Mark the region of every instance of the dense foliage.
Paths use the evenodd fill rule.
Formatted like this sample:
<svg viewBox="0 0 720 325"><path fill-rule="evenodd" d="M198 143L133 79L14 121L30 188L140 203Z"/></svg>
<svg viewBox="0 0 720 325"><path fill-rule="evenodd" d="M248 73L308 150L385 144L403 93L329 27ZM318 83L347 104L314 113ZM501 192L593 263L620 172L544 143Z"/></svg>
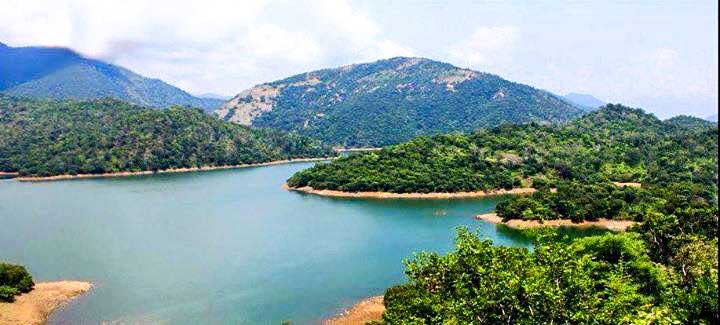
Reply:
<svg viewBox="0 0 720 325"><path fill-rule="evenodd" d="M605 324L718 323L718 212L717 125L686 117L662 121L640 110L616 105L608 105L575 121L553 126L530 124L514 126L506 125L468 135L443 135L420 138L382 150L343 158L299 172L288 180L289 186L351 191L428 192L456 192L532 186L538 189L533 195L508 197L497 205L496 212L505 219L570 219L577 221L605 218L633 220L637 222L627 233L585 237L578 239L558 238L558 232L537 229L535 249L496 247L464 229L459 232L455 250L446 255L422 252L406 264L407 283L386 290L383 322L390 324L600 323Z"/></svg>
<svg viewBox="0 0 720 325"><path fill-rule="evenodd" d="M31 100L0 96L0 171L15 171L22 175L43 176L66 174L103 173L127 171L159 170L173 168L245 164L304 157L322 157L332 155L331 149L305 137L266 129L252 129L219 120L196 109L176 107L160 110L144 108L111 99L106 99L83 102L67 101Z"/></svg>
<svg viewBox="0 0 720 325"><path fill-rule="evenodd" d="M332 144L348 147L380 146L399 143L418 136L457 131L469 132L481 127L497 126L503 123L548 122L564 121L581 115L584 111L549 93L529 86L508 81L494 75L459 68L448 64L426 59L398 57L391 59L311 72L255 87L238 95L216 112L226 120L285 130L293 130ZM251 121L243 118L252 114Z"/></svg>
<svg viewBox="0 0 720 325"><path fill-rule="evenodd" d="M16 296L22 293L26 293L32 290L34 286L34 283L32 277L23 266L16 265L0 262L0 302L13 302Z"/></svg>
<svg viewBox="0 0 720 325"><path fill-rule="evenodd" d="M717 180L718 129L716 124L711 126L686 127L664 122L640 110L617 105L608 105L577 120L560 125L546 126L533 123L522 125L505 125L491 129L480 130L470 135L450 134L419 138L378 151L346 157L299 172L288 180L289 185L295 187L310 186L314 188L348 191L423 192L447 192L472 191L531 186L540 187L556 187L560 182L575 181L584 183L613 182L639 182L648 187L665 185L677 182L690 182L715 187Z"/></svg>
<svg viewBox="0 0 720 325"><path fill-rule="evenodd" d="M146 78L124 68L96 60L84 57L69 49L53 47L10 47L0 43L0 91L11 95L59 99L95 99L110 97L144 106L164 108L173 105L189 106L212 110L220 107L223 101L218 99L200 98L191 95L184 91L157 79Z"/></svg>
<svg viewBox="0 0 720 325"><path fill-rule="evenodd" d="M382 320L389 324L507 324L566 323L629 324L713 323L718 321L717 250L717 240L694 239L673 257L677 263L667 267L652 260L641 236L635 233L594 236L568 241L546 239L538 243L533 251L522 248L495 246L488 240L482 240L465 229L458 233L455 250L444 256L432 253L421 253L406 264L407 283L389 288L385 295L386 310Z"/></svg>

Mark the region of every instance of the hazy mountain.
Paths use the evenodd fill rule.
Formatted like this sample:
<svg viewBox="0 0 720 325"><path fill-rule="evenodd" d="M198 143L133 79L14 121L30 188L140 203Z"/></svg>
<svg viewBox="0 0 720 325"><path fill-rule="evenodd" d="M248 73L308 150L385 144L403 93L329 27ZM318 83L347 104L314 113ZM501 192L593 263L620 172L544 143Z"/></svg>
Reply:
<svg viewBox="0 0 720 325"><path fill-rule="evenodd" d="M566 98L565 99L581 108L593 110L598 108L606 104L606 103L589 94L569 93L562 97Z"/></svg>
<svg viewBox="0 0 720 325"><path fill-rule="evenodd" d="M62 99L92 99L110 97L140 105L159 108L175 105L198 107L207 110L215 109L222 104L222 100L195 97L180 89L157 79L146 78L127 69L83 56L67 48L39 47L9 47L0 42L0 91L17 96Z"/></svg>
<svg viewBox="0 0 720 325"><path fill-rule="evenodd" d="M224 101L230 100L232 97L233 96L222 95L214 93L202 93L204 94L199 94L195 95L196 97L210 99L216 99Z"/></svg>
<svg viewBox="0 0 720 325"><path fill-rule="evenodd" d="M705 118L705 120L713 122L718 122L718 114L714 114L712 115L711 115Z"/></svg>
<svg viewBox="0 0 720 325"><path fill-rule="evenodd" d="M319 138L330 143L346 146L379 146L402 142L417 136L456 131L468 132L478 128L498 125L504 123L547 122L564 121L581 115L583 111L551 93L503 79L495 75L460 68L444 63L422 58L397 57L390 59L304 73L281 80L258 85L235 96L215 113L223 119L241 124L297 131L302 134Z"/></svg>

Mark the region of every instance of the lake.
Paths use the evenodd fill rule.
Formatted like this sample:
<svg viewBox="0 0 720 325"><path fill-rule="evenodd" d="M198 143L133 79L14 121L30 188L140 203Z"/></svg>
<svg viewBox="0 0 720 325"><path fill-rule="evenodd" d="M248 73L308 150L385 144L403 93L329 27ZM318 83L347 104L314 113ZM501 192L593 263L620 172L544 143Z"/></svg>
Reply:
<svg viewBox="0 0 720 325"><path fill-rule="evenodd" d="M37 282L64 279L87 280L97 284L92 292L75 300L51 316L50 323L95 323L99 322L197 324L247 323L278 324L284 320L292 320L294 324L312 323L337 313L362 298L382 294L387 287L404 281L402 260L421 250L445 252L452 248L456 226L468 226L500 245L530 246L528 242L512 232L473 219L474 215L492 210L497 198L465 200L369 200L328 198L286 191L280 187L294 172L309 167L311 162L264 167L192 173L34 183L0 180L0 259L27 266Z"/></svg>

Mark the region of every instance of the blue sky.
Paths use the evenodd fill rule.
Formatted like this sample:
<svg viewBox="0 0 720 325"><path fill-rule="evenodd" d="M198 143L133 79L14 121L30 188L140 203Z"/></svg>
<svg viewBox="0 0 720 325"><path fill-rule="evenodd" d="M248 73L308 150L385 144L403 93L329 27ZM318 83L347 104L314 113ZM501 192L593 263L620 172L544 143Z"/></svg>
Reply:
<svg viewBox="0 0 720 325"><path fill-rule="evenodd" d="M588 93L606 101L623 103L644 108L663 118L683 113L706 117L716 112L718 103L718 32L717 1L596 1L534 1L485 2L481 1L213 1L192 2L174 1L32 1L0 0L0 40L12 46L39 45L69 46L87 55L104 59L127 67L144 75L161 78L193 93L211 92L230 95L256 84L311 70L402 55L426 57L486 72L561 94L572 92Z"/></svg>

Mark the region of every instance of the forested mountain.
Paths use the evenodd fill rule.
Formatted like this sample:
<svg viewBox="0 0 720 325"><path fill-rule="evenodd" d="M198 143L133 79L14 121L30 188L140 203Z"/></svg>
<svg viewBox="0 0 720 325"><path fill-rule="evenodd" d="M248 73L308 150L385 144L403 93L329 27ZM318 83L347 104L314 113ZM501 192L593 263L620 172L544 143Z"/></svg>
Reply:
<svg viewBox="0 0 720 325"><path fill-rule="evenodd" d="M174 107L162 110L149 109L113 99L103 99L88 101L21 99L0 95L0 171L15 172L30 176L46 176L64 174L91 174L127 171L161 170L171 168L244 164L305 157L322 157L332 155L332 150L322 145L316 140L275 130L256 129L225 122L194 108Z"/></svg>
<svg viewBox="0 0 720 325"><path fill-rule="evenodd" d="M146 78L131 71L121 67L85 57L67 48L42 47L10 47L0 43L0 92L18 96L58 99L94 99L110 97L144 106L162 108L174 105L197 107L207 110L212 110L222 105L222 100L218 99L195 97L180 89L157 79Z"/></svg>
<svg viewBox="0 0 720 325"><path fill-rule="evenodd" d="M640 110L617 105L608 105L577 120L561 125L549 126L536 124L508 125L478 131L470 135L440 135L432 137L420 137L405 143L374 152L342 158L329 164L321 164L298 173L288 180L289 185L295 187L310 186L317 189L330 189L346 191L425 192L452 192L485 190L553 184L562 181L600 182L604 181L639 182L648 185L659 185L685 181L713 186L718 180L717 166L718 140L717 125L692 127L678 126L675 120L664 122Z"/></svg>
<svg viewBox="0 0 720 325"><path fill-rule="evenodd" d="M323 140L328 143L349 147L380 146L402 142L417 136L449 132L469 132L479 128L496 126L503 123L550 122L564 121L580 116L583 111L551 93L506 80L494 75L460 68L444 63L422 58L397 57L390 59L304 73L285 79L256 86L237 95L216 112L224 120L240 124L294 131Z"/></svg>
<svg viewBox="0 0 720 325"><path fill-rule="evenodd" d="M598 108L606 104L606 103L589 94L569 93L562 97L566 98L565 99L579 107L589 110L593 110Z"/></svg>

